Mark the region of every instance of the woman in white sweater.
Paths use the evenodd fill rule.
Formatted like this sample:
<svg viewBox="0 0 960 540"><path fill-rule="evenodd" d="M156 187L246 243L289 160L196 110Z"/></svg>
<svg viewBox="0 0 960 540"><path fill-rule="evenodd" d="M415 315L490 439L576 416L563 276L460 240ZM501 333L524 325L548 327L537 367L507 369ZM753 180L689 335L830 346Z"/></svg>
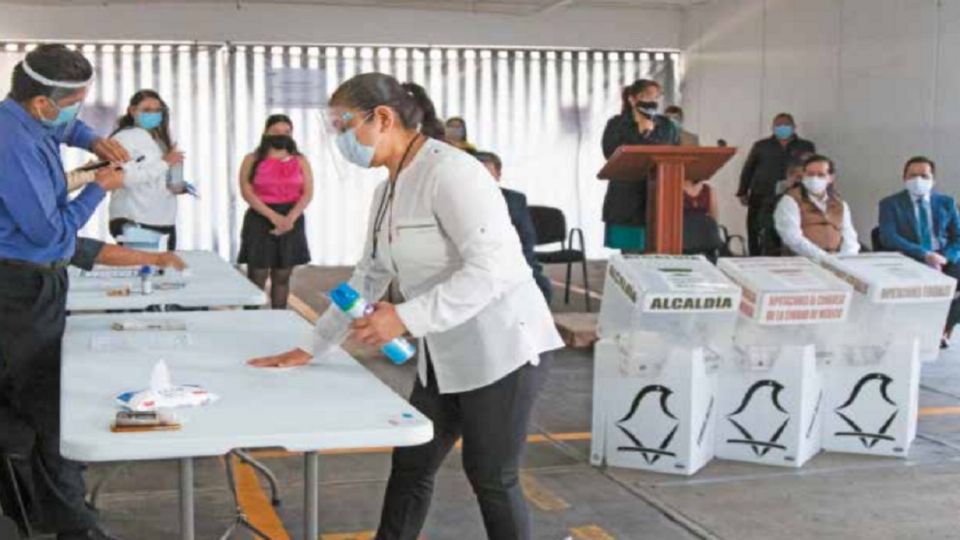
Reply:
<svg viewBox="0 0 960 540"><path fill-rule="evenodd" d="M112 137L126 149L133 159L125 167L124 187L113 192L109 203L110 232L115 238L121 236L125 225L134 224L144 228L168 235L168 250L176 250L176 236L177 196L185 191L182 183L172 183L170 179L173 168L183 163L184 156L171 140L169 129L169 109L156 91L150 90L139 90L131 99L126 114L119 119L117 128Z"/></svg>
<svg viewBox="0 0 960 540"><path fill-rule="evenodd" d="M424 134L436 132L438 122L433 104L419 85L401 84L389 75L369 73L350 78L337 89L330 101L331 125L345 159L361 167L386 167L389 178L378 187L372 202L366 246L349 283L371 301L381 298L394 278L405 301L396 305L380 302L373 313L351 325L352 338L376 347L407 333L420 339L417 380L409 402L434 422L434 440L421 446L395 449L377 540L416 540L429 509L436 471L462 435L464 469L476 493L489 539L530 539L530 516L517 478L532 408L546 377L552 350L563 347L548 307L530 272L502 195L484 167L469 154ZM347 331L347 320L332 308L318 322L314 357L321 359ZM252 361L255 366L288 366L308 363L313 358L304 351L294 351Z"/></svg>

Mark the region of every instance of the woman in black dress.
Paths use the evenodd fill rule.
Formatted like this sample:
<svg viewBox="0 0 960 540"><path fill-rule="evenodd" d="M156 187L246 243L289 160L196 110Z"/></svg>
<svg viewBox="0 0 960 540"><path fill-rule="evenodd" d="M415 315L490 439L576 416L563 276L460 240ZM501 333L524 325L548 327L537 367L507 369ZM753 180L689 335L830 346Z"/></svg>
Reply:
<svg viewBox="0 0 960 540"><path fill-rule="evenodd" d="M618 147L625 145L679 145L680 132L673 122L659 113L662 90L660 84L653 80L639 79L622 90L622 112L609 120L604 131L602 143L604 155L608 160ZM609 182L603 205L603 220L605 224L605 246L625 252L643 252L646 248L646 227L647 181Z"/></svg>

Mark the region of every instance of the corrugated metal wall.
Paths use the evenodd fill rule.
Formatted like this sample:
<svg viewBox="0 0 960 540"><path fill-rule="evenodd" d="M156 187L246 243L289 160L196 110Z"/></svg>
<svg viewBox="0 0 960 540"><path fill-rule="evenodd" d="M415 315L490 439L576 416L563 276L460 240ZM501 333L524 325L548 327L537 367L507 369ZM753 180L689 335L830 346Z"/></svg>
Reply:
<svg viewBox="0 0 960 540"><path fill-rule="evenodd" d="M362 171L343 162L320 126L319 106L340 81L361 72L380 71L426 86L442 117L464 116L471 141L482 149L496 152L504 159L504 185L526 192L531 203L563 208L571 224L585 228L590 257L603 257L600 211L605 185L594 178L603 161L599 143L606 120L619 111L621 86L643 76L663 82L668 103L679 100L678 54L642 51L518 50L408 47L274 46L255 44L75 44L96 66L95 84L81 116L97 130L108 133L134 91L145 87L158 90L171 107L174 138L186 153L186 176L200 187L201 199L181 198L179 228L182 249L213 249L233 259L238 251L239 227L245 205L238 193L237 172L244 155L254 149L267 115L277 112L289 113L295 124L294 136L314 167L317 196L306 214L311 251L316 264L352 264L359 257L371 194L383 171ZM0 50L0 89L6 94L7 76L31 44L7 43ZM100 237L106 237L106 208L105 204L83 232ZM85 159L82 152L70 151L65 154L69 167Z"/></svg>

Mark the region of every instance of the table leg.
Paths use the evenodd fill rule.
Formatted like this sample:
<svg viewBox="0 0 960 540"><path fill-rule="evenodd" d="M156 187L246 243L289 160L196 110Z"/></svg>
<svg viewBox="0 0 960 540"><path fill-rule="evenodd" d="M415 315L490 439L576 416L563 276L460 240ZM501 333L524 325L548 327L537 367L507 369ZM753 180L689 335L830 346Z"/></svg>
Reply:
<svg viewBox="0 0 960 540"><path fill-rule="evenodd" d="M194 464L192 458L182 458L180 461L180 516L181 540L194 540L195 536L194 503Z"/></svg>
<svg viewBox="0 0 960 540"><path fill-rule="evenodd" d="M304 540L317 540L319 537L319 517L318 513L319 505L319 455L315 452L305 452L305 475L304 479L305 483L304 506Z"/></svg>

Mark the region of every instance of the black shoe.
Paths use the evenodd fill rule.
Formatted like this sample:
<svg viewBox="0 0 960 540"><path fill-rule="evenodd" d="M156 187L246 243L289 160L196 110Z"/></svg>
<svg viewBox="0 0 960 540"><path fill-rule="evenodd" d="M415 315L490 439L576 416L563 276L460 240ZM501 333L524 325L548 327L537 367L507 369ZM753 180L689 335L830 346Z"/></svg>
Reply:
<svg viewBox="0 0 960 540"><path fill-rule="evenodd" d="M949 342L944 338L941 339L940 348L941 350L945 350L949 348Z"/></svg>
<svg viewBox="0 0 960 540"><path fill-rule="evenodd" d="M121 540L120 538L111 534L98 525L84 531L77 531L61 533L57 533L57 540Z"/></svg>

